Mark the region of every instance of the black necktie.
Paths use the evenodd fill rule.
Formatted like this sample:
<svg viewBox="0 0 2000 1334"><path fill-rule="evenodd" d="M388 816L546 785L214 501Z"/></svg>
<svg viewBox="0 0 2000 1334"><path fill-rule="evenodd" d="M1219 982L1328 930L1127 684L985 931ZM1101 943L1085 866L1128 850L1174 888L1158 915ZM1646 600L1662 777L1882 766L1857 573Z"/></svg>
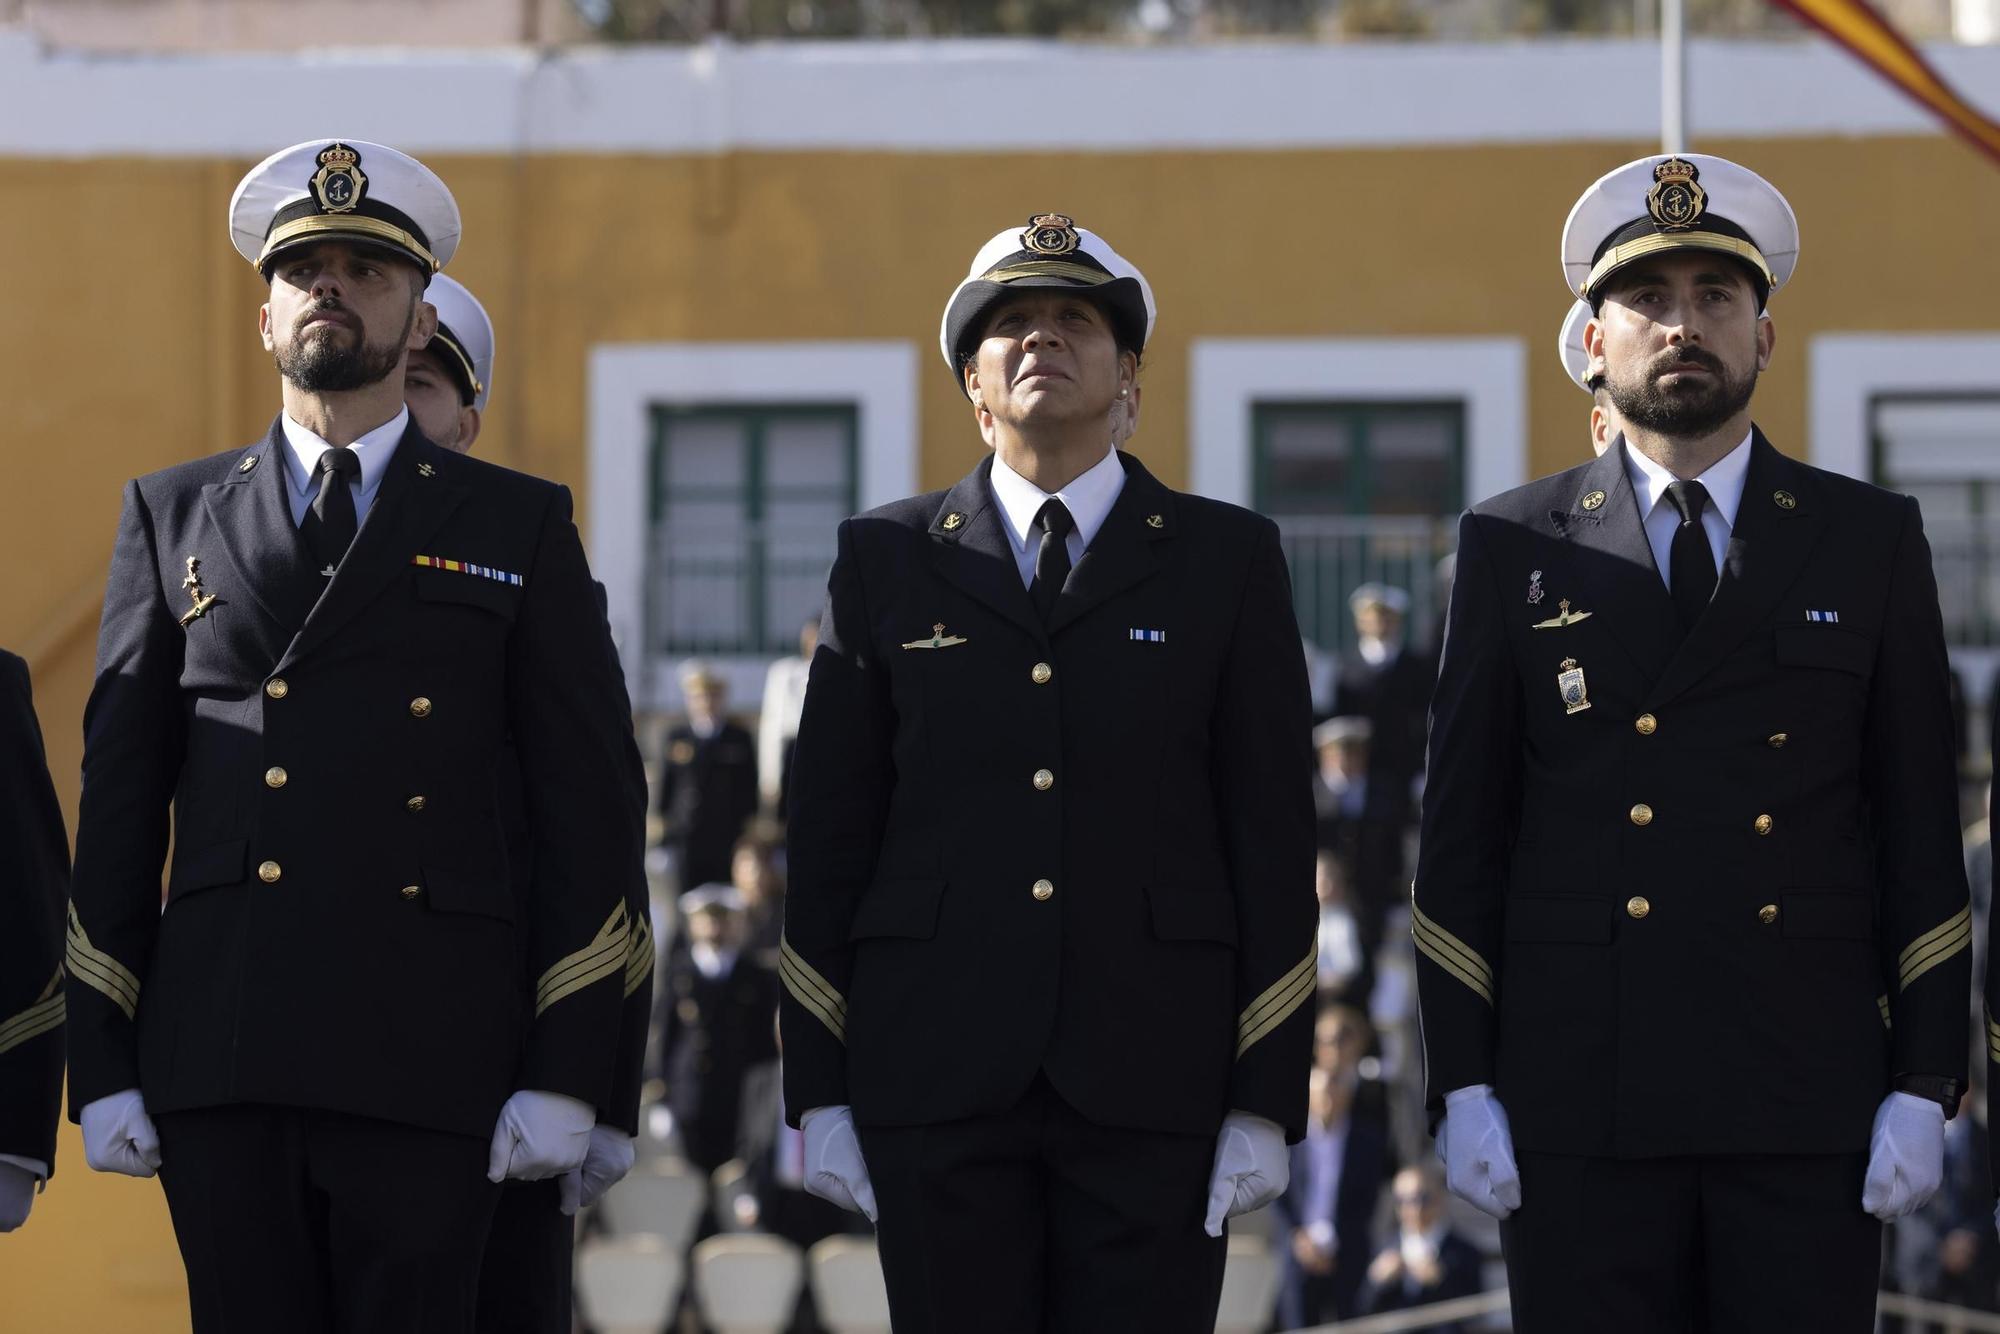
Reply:
<svg viewBox="0 0 2000 1334"><path fill-rule="evenodd" d="M1676 481L1668 485L1666 495L1680 515L1680 521L1672 540L1670 556L1670 580L1672 597L1678 611L1683 634L1691 630L1712 598L1717 578L1712 549L1702 523L1702 515L1710 498L1701 483Z"/></svg>
<svg viewBox="0 0 2000 1334"><path fill-rule="evenodd" d="M1061 500L1049 499L1036 515L1035 526L1041 534L1030 592L1034 606L1045 623L1050 619L1059 594L1072 567L1066 540L1074 525L1073 518Z"/></svg>
<svg viewBox="0 0 2000 1334"><path fill-rule="evenodd" d="M314 468L313 478L320 487L301 526L304 535L322 574L330 574L337 566L355 537L358 525L354 503L349 484L360 476L360 462L357 455L349 448L329 448L321 454Z"/></svg>

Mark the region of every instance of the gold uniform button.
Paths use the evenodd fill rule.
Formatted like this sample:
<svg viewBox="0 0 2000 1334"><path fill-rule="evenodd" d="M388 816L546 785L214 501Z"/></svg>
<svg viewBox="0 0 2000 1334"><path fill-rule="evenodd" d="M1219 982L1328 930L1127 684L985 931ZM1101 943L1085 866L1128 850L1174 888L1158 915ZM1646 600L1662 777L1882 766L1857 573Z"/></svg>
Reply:
<svg viewBox="0 0 2000 1334"><path fill-rule="evenodd" d="M1774 749L1782 748L1789 739L1787 733L1781 732L1772 735L1767 738L1767 745Z"/></svg>
<svg viewBox="0 0 2000 1334"><path fill-rule="evenodd" d="M1766 925L1772 924L1778 917L1779 911L1776 905L1768 904L1760 908L1758 914L1759 921Z"/></svg>
<svg viewBox="0 0 2000 1334"><path fill-rule="evenodd" d="M258 875L263 882L268 884L278 882L282 875L282 869L279 863L268 860L261 863L258 868Z"/></svg>
<svg viewBox="0 0 2000 1334"><path fill-rule="evenodd" d="M264 691L269 698L275 700L280 700L286 697L289 691L288 682L282 678L273 678L265 683Z"/></svg>
<svg viewBox="0 0 2000 1334"><path fill-rule="evenodd" d="M1643 897L1635 896L1627 900L1626 909L1629 916L1636 920L1645 918L1650 912L1650 903Z"/></svg>
<svg viewBox="0 0 2000 1334"><path fill-rule="evenodd" d="M1047 879L1038 879L1032 886L1032 897L1038 901L1045 901L1052 897L1054 890L1053 883Z"/></svg>
<svg viewBox="0 0 2000 1334"><path fill-rule="evenodd" d="M406 808L411 812L421 812L426 808L427 800L424 795L414 795L406 800Z"/></svg>
<svg viewBox="0 0 2000 1334"><path fill-rule="evenodd" d="M1768 814L1759 814L1754 821L1754 829L1758 835L1766 835L1770 833L1773 827L1773 818Z"/></svg>
<svg viewBox="0 0 2000 1334"><path fill-rule="evenodd" d="M415 884L403 886L400 892L402 898L408 900L413 900L419 897L421 893L421 887Z"/></svg>
<svg viewBox="0 0 2000 1334"><path fill-rule="evenodd" d="M1054 784L1054 774L1049 770L1045 768L1036 771L1032 779L1035 789L1039 791L1048 791Z"/></svg>
<svg viewBox="0 0 2000 1334"><path fill-rule="evenodd" d="M1652 809L1648 804L1640 803L1632 806L1629 812L1629 818L1635 826L1644 827L1651 824L1655 815Z"/></svg>
<svg viewBox="0 0 2000 1334"><path fill-rule="evenodd" d="M283 788L288 781L288 773L283 767L273 766L267 770L264 776L264 780L267 786L274 789Z"/></svg>
<svg viewBox="0 0 2000 1334"><path fill-rule="evenodd" d="M1635 729L1641 736L1651 736L1656 732L1658 725L1656 717L1649 713L1638 715L1634 723Z"/></svg>
<svg viewBox="0 0 2000 1334"><path fill-rule="evenodd" d="M1036 684L1046 684L1053 678L1053 669L1051 665L1045 662L1038 662L1031 668L1031 679Z"/></svg>
<svg viewBox="0 0 2000 1334"><path fill-rule="evenodd" d="M424 718L429 716L432 711L432 703L428 698L420 696L412 700L409 706L410 713L417 718Z"/></svg>

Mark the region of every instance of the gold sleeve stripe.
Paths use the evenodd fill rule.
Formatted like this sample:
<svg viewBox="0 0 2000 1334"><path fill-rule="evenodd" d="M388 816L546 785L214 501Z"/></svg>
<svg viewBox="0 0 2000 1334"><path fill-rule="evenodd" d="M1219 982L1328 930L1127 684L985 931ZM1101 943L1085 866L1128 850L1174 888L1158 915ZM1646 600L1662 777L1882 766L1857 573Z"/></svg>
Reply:
<svg viewBox="0 0 2000 1334"><path fill-rule="evenodd" d="M625 901L621 897L591 943L556 962L538 981L535 1015L538 1019L550 1006L605 978L622 972L626 962L629 923Z"/></svg>
<svg viewBox="0 0 2000 1334"><path fill-rule="evenodd" d="M0 1055L41 1034L61 1026L66 1019L65 997L60 993L39 1003L0 1025Z"/></svg>
<svg viewBox="0 0 2000 1334"><path fill-rule="evenodd" d="M1885 1029L1892 1028L1890 1001L1886 994L1877 997L1877 1003Z"/></svg>
<svg viewBox="0 0 2000 1334"><path fill-rule="evenodd" d="M1903 957L1900 988L1906 990L1923 975L1967 948L1972 936L1968 909L1963 911L1945 925L1952 929L1946 934L1932 933L1922 952L1914 955L1906 950Z"/></svg>
<svg viewBox="0 0 2000 1334"><path fill-rule="evenodd" d="M1918 937L1902 951L1899 957L1899 968L1906 973L1917 956L1926 952L1929 948L1962 929L1969 927L1970 905L1939 926Z"/></svg>
<svg viewBox="0 0 2000 1334"><path fill-rule="evenodd" d="M820 1019L834 1036L844 1043L845 1039L846 1004L844 998L789 944L789 940L781 937L780 974L786 988L800 1005Z"/></svg>
<svg viewBox="0 0 2000 1334"><path fill-rule="evenodd" d="M1239 1034L1236 1055L1239 1059L1252 1047L1285 1022L1313 994L1316 985L1317 949L1248 1008L1239 1020Z"/></svg>
<svg viewBox="0 0 2000 1334"><path fill-rule="evenodd" d="M1420 911L1413 908L1413 935L1417 948L1448 974L1460 981L1489 1004L1493 1004L1491 972L1481 957L1435 923Z"/></svg>
<svg viewBox="0 0 2000 1334"><path fill-rule="evenodd" d="M656 949L649 922L644 916L634 919L625 962L624 995L629 998L636 993L651 974L655 965Z"/></svg>
<svg viewBox="0 0 2000 1334"><path fill-rule="evenodd" d="M69 908L65 958L71 975L113 1001L130 1020L134 1018L141 988L138 979L118 961L92 945L72 903Z"/></svg>
<svg viewBox="0 0 2000 1334"><path fill-rule="evenodd" d="M1987 1020L1987 1035L1989 1058L1995 1062L2000 1064L2000 1024L1996 1024L1989 1016Z"/></svg>

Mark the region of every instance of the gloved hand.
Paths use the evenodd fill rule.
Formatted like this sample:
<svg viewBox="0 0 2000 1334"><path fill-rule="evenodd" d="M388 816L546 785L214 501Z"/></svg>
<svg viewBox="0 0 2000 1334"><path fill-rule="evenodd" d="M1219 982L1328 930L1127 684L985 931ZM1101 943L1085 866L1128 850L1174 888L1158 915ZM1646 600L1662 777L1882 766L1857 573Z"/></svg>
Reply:
<svg viewBox="0 0 2000 1334"><path fill-rule="evenodd" d="M0 1161L0 1234L11 1231L25 1224L31 1210L40 1176L12 1162Z"/></svg>
<svg viewBox="0 0 2000 1334"><path fill-rule="evenodd" d="M1870 1155L1862 1199L1862 1209L1885 1222L1904 1217L1924 1206L1942 1185L1945 1119L1943 1107L1938 1102L1902 1092L1891 1092L1878 1107L1871 1136Z"/></svg>
<svg viewBox="0 0 2000 1334"><path fill-rule="evenodd" d="M87 1164L94 1170L145 1178L154 1176L162 1161L158 1133L146 1112L141 1091L135 1087L97 1099L81 1108L80 1119Z"/></svg>
<svg viewBox="0 0 2000 1334"><path fill-rule="evenodd" d="M536 1090L518 1090L503 1105L490 1145L488 1179L496 1183L504 1179L541 1180L580 1168L586 1157L597 1114L590 1104L565 1095Z"/></svg>
<svg viewBox="0 0 2000 1334"><path fill-rule="evenodd" d="M844 1209L860 1212L873 1224L878 1219L877 1202L858 1141L849 1105L831 1105L810 1110L801 1117L801 1129L805 1139L804 1189Z"/></svg>
<svg viewBox="0 0 2000 1334"><path fill-rule="evenodd" d="M1437 1150L1444 1167L1450 1192L1492 1217L1503 1220L1521 1205L1521 1184L1506 1113L1488 1084L1455 1089L1446 1096L1446 1116L1437 1131Z"/></svg>
<svg viewBox="0 0 2000 1334"><path fill-rule="evenodd" d="M1255 1210L1281 1195L1289 1181L1289 1161L1282 1128L1265 1118L1235 1110L1227 1115L1219 1133L1210 1184L1205 1230L1210 1237L1222 1237L1224 1219Z"/></svg>
<svg viewBox="0 0 2000 1334"><path fill-rule="evenodd" d="M615 1128L599 1124L591 1128L587 1153L580 1168L564 1174L560 1182L560 1211L566 1216L574 1216L580 1208L594 1204L610 1186L623 1178L630 1170L636 1158L634 1138Z"/></svg>

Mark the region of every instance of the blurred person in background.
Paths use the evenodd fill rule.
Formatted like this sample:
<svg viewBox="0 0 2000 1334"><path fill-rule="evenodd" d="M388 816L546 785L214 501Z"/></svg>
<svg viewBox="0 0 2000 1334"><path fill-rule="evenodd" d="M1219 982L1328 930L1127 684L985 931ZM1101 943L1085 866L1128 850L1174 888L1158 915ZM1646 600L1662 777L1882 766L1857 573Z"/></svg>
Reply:
<svg viewBox="0 0 2000 1334"><path fill-rule="evenodd" d="M818 643L819 621L816 614L800 627L797 655L775 659L768 669L758 717L756 767L761 810L781 821L787 816L790 766L810 672L811 662Z"/></svg>
<svg viewBox="0 0 2000 1334"><path fill-rule="evenodd" d="M1313 1069L1327 1071L1353 1090L1352 1109L1354 1116L1379 1122L1387 1129L1390 1117L1387 1086L1379 1076L1381 1063L1373 1051L1377 1036L1373 1023L1363 1011L1348 1003L1321 1004L1314 1023Z"/></svg>
<svg viewBox="0 0 2000 1334"><path fill-rule="evenodd" d="M1335 857L1361 952L1361 968L1350 986L1350 997L1366 1009L1375 977L1374 958L1382 943L1385 918L1391 906L1400 899L1405 826L1394 802L1382 802L1372 774L1373 726L1366 717L1342 714L1317 725L1312 735L1317 758L1313 781L1318 849Z"/></svg>
<svg viewBox="0 0 2000 1334"><path fill-rule="evenodd" d="M731 861L731 884L744 903L744 948L766 966L775 967L782 934L785 893L785 878L777 863L778 847L767 832L755 830L738 840Z"/></svg>
<svg viewBox="0 0 2000 1334"><path fill-rule="evenodd" d="M1367 965L1343 863L1336 853L1323 849L1316 854L1315 888L1320 910L1317 943L1317 988L1322 1001L1365 999L1364 969Z"/></svg>
<svg viewBox="0 0 2000 1334"><path fill-rule="evenodd" d="M1359 1314L1375 1315L1478 1294L1483 1289L1482 1258L1474 1245L1451 1229L1447 1215L1447 1194L1441 1169L1431 1162L1398 1171L1392 1185L1396 1233L1394 1242L1383 1249L1367 1267L1365 1286L1359 1297ZM1453 1322L1432 1327L1435 1334L1466 1334L1468 1323Z"/></svg>
<svg viewBox="0 0 2000 1334"><path fill-rule="evenodd" d="M63 913L68 894L69 850L63 819L49 774L26 661L0 650L0 820L4 820L4 838L0 838L0 1233L25 1224L38 1191L53 1175L64 1064Z"/></svg>
<svg viewBox="0 0 2000 1334"><path fill-rule="evenodd" d="M745 952L747 921L743 898L727 884L709 884L687 892L679 900L684 935L669 952L661 998L662 1070L667 1102L679 1129L685 1156L706 1172L737 1156L745 1131L744 1106L745 1083L754 1070L778 1058L771 1019L778 1006L778 980L774 971Z"/></svg>
<svg viewBox="0 0 2000 1334"><path fill-rule="evenodd" d="M1373 1253L1372 1225L1383 1187L1395 1163L1385 1119L1356 1111L1359 1077L1350 1062L1336 1065L1317 1065L1310 1071L1306 1139L1291 1147L1290 1184L1271 1207L1282 1257L1279 1315L1281 1329L1303 1328L1358 1315L1357 1298Z"/></svg>
<svg viewBox="0 0 2000 1334"><path fill-rule="evenodd" d="M1405 590L1372 582L1358 587L1348 599L1358 642L1340 660L1335 696L1334 714L1365 718L1369 724L1367 775L1369 815L1397 833L1393 843L1381 850L1385 863L1358 890L1364 899L1374 898L1384 910L1405 883L1403 834L1414 818L1413 793L1424 768L1427 716L1437 663L1409 646L1405 636L1410 597Z"/></svg>
<svg viewBox="0 0 2000 1334"><path fill-rule="evenodd" d="M758 806L756 751L751 733L726 715L727 687L723 678L706 663L696 660L683 664L679 675L688 716L666 733L658 766L657 808L662 819L660 844L673 852L680 886L685 890L730 880L733 849Z"/></svg>

